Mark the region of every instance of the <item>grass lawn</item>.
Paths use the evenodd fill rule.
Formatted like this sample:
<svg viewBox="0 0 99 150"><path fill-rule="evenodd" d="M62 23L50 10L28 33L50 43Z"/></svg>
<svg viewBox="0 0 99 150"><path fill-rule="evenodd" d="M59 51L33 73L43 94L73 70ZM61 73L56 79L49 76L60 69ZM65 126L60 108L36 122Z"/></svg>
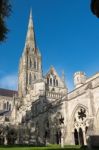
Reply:
<svg viewBox="0 0 99 150"><path fill-rule="evenodd" d="M29 147L25 146L27 147L23 146L25 147L13 146L2 146L1 145L0 150L61 150L59 149L66 150L84 150L84 147L83 149L79 147L81 146L65 146L65 148L60 148L60 146L58 145L48 145L50 146L42 147Z"/></svg>
<svg viewBox="0 0 99 150"><path fill-rule="evenodd" d="M84 147L82 148L79 146L65 146L64 148L60 148L60 146L56 145L51 146L53 145L46 147L27 147L23 146L25 147L13 146L14 147L10 146L2 146L1 145L0 150L61 150L59 149L64 150L88 150L88 149ZM95 149L92 150L99 150L99 148Z"/></svg>

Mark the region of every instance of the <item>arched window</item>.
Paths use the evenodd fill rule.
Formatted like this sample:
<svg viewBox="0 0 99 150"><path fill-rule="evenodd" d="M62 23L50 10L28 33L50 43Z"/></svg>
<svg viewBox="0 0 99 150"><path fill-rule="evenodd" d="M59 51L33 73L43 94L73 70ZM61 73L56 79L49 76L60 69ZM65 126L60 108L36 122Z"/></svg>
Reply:
<svg viewBox="0 0 99 150"><path fill-rule="evenodd" d="M3 108L5 111L6 107L6 103L3 104Z"/></svg>
<svg viewBox="0 0 99 150"><path fill-rule="evenodd" d="M50 78L50 84L52 87L52 78Z"/></svg>
<svg viewBox="0 0 99 150"><path fill-rule="evenodd" d="M7 110L9 110L9 102L7 102Z"/></svg>
<svg viewBox="0 0 99 150"><path fill-rule="evenodd" d="M28 72L26 75L26 84L28 84Z"/></svg>
<svg viewBox="0 0 99 150"><path fill-rule="evenodd" d="M38 68L37 67L36 60L34 60L34 69Z"/></svg>
<svg viewBox="0 0 99 150"><path fill-rule="evenodd" d="M79 128L79 143L80 145L84 145L84 140L82 128Z"/></svg>
<svg viewBox="0 0 99 150"><path fill-rule="evenodd" d="M58 80L56 80L56 86L58 86Z"/></svg>
<svg viewBox="0 0 99 150"><path fill-rule="evenodd" d="M9 104L9 110L11 110L11 104Z"/></svg>
<svg viewBox="0 0 99 150"><path fill-rule="evenodd" d="M31 86L32 80L31 74L30 72L29 79L29 83Z"/></svg>
<svg viewBox="0 0 99 150"><path fill-rule="evenodd" d="M30 58L30 68L32 68L32 62Z"/></svg>
<svg viewBox="0 0 99 150"><path fill-rule="evenodd" d="M88 127L86 125L85 132L86 133L87 133Z"/></svg>
<svg viewBox="0 0 99 150"><path fill-rule="evenodd" d="M74 129L74 135L75 145L79 145L79 141L77 129Z"/></svg>
<svg viewBox="0 0 99 150"><path fill-rule="evenodd" d="M49 78L47 78L47 83L49 86Z"/></svg>
<svg viewBox="0 0 99 150"><path fill-rule="evenodd" d="M34 73L34 80L36 80L36 75Z"/></svg>
<svg viewBox="0 0 99 150"><path fill-rule="evenodd" d="M55 79L53 79L53 84L55 87Z"/></svg>
<svg viewBox="0 0 99 150"><path fill-rule="evenodd" d="M87 108L82 107L84 106L79 106L78 109L76 107L76 112L74 114L74 125L75 129L74 132L75 144L78 145L84 145L85 144L84 141L86 141L86 136L83 136L83 130L84 128L85 134L86 134L88 127L86 126L90 124L89 123L87 119L88 117L88 113L86 109Z"/></svg>

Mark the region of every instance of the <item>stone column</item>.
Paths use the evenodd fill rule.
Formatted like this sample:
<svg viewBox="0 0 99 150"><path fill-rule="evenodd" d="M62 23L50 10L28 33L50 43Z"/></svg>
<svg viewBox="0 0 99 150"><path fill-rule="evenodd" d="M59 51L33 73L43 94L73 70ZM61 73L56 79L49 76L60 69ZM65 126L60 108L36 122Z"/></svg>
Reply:
<svg viewBox="0 0 99 150"><path fill-rule="evenodd" d="M64 140L62 136L61 141L61 148L64 148Z"/></svg>
<svg viewBox="0 0 99 150"><path fill-rule="evenodd" d="M7 145L7 139L5 134L4 139L4 145Z"/></svg>
<svg viewBox="0 0 99 150"><path fill-rule="evenodd" d="M86 140L85 128L84 130L83 128L83 135L84 141L84 145L87 145Z"/></svg>
<svg viewBox="0 0 99 150"><path fill-rule="evenodd" d="M72 131L72 135L71 144L74 145L75 145L74 133L74 131Z"/></svg>
<svg viewBox="0 0 99 150"><path fill-rule="evenodd" d="M79 128L77 128L78 136L78 143L80 146L80 139L79 132Z"/></svg>
<svg viewBox="0 0 99 150"><path fill-rule="evenodd" d="M61 148L64 148L64 127L62 125L61 130Z"/></svg>

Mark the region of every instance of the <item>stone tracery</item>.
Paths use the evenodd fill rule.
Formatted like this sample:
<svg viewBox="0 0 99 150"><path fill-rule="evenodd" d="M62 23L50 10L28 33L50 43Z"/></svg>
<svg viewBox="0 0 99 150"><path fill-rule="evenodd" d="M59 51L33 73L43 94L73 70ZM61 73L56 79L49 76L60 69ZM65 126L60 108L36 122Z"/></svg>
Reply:
<svg viewBox="0 0 99 150"><path fill-rule="evenodd" d="M76 145L81 144L82 145L86 144L86 136L85 133L86 135L86 130L87 130L89 125L88 120L88 113L86 109L84 107L80 106L76 111L75 115L74 116L74 135L75 143Z"/></svg>

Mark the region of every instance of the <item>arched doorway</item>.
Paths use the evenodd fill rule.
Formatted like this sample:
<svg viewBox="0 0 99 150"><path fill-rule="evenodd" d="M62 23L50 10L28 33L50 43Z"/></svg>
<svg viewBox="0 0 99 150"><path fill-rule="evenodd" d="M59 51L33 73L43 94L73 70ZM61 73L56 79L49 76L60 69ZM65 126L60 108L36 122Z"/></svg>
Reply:
<svg viewBox="0 0 99 150"><path fill-rule="evenodd" d="M50 123L48 119L48 118L44 120L44 144L47 145L45 144L50 143Z"/></svg>
<svg viewBox="0 0 99 150"><path fill-rule="evenodd" d="M84 140L82 128L79 128L79 145L84 145Z"/></svg>
<svg viewBox="0 0 99 150"><path fill-rule="evenodd" d="M56 132L56 143L59 144L61 143L61 130L57 131Z"/></svg>
<svg viewBox="0 0 99 150"><path fill-rule="evenodd" d="M57 114L55 116L53 120L54 124L54 128L55 130L54 129L55 133L54 131L55 135L54 133L55 144L61 144L63 135L64 134L63 131L62 126L64 123L64 118L61 113L62 112L57 112Z"/></svg>
<svg viewBox="0 0 99 150"><path fill-rule="evenodd" d="M83 132L82 128L79 128L77 132L77 129L74 129L74 135L75 145L84 145L84 141Z"/></svg>
<svg viewBox="0 0 99 150"><path fill-rule="evenodd" d="M79 141L77 129L74 129L74 135L75 145L79 145Z"/></svg>

